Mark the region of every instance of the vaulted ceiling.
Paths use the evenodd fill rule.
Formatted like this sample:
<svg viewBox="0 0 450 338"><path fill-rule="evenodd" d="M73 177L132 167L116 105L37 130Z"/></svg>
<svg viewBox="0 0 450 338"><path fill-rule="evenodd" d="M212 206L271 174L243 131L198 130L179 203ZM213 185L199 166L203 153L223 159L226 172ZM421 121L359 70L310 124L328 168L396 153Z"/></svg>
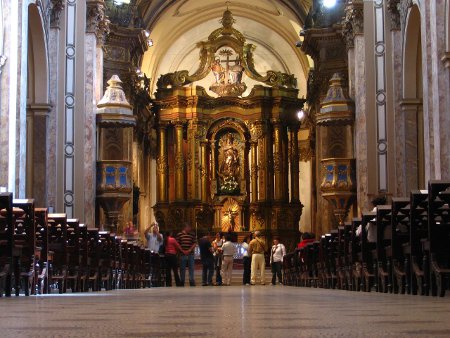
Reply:
<svg viewBox="0 0 450 338"><path fill-rule="evenodd" d="M296 46L301 28L313 0L242 0L238 1L202 0L140 0L138 5L144 19L144 26L150 31L154 46L148 50L143 59L142 69L152 80L152 90L156 89L155 84L160 75L184 69L194 72L198 64L198 51L196 44L207 39L210 33L221 26L219 21L227 7L233 14L235 21L234 27L243 34L247 41L257 46L255 50L255 62L258 72L265 73L268 69L293 74L297 77L300 96L306 95L306 78L310 65L308 59ZM196 83L207 88L207 83Z"/></svg>

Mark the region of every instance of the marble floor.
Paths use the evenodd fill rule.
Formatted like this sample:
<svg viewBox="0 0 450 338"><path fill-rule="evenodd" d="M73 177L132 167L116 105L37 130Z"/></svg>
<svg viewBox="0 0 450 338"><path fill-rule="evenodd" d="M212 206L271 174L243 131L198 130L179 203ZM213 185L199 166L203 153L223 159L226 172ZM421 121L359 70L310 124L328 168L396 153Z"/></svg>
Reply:
<svg viewBox="0 0 450 338"><path fill-rule="evenodd" d="M0 298L0 337L144 337L432 337L450 337L450 297L441 298L348 292L336 290L310 289L281 286L253 286L158 288L131 290L121 290L93 293Z"/></svg>

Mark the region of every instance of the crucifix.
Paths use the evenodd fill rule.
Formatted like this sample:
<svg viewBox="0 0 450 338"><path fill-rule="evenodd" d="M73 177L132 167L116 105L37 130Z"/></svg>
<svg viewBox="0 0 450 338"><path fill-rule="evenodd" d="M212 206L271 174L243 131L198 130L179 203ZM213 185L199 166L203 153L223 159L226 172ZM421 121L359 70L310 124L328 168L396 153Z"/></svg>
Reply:
<svg viewBox="0 0 450 338"><path fill-rule="evenodd" d="M233 210L230 206L227 211L224 212L224 215L227 216L230 224L230 231L235 231L235 219L238 214L238 212Z"/></svg>
<svg viewBox="0 0 450 338"><path fill-rule="evenodd" d="M224 49L219 52L219 55L227 57L224 59L220 59L220 62L225 64L224 78L225 84L229 84L231 82L230 79L230 65L233 61L236 65L238 61L239 63L239 56L235 59L231 59L229 58L233 55L233 51L229 49Z"/></svg>

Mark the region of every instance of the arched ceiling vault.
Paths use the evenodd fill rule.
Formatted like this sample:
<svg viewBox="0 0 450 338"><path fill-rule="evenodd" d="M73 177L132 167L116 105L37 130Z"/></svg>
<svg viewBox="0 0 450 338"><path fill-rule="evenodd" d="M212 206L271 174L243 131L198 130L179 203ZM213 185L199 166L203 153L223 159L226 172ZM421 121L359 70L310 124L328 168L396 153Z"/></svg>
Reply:
<svg viewBox="0 0 450 338"><path fill-rule="evenodd" d="M154 47L149 49L144 56L141 69L152 79L152 93L156 90L155 84L160 75L184 69L194 72L198 61L198 50L195 45L199 42L207 40L210 33L221 26L219 21L227 6L232 13L236 22L233 27L240 31L248 42L255 45L255 63L258 71L265 73L268 69L294 74L298 81L300 96L306 95L306 77L310 66L307 58L295 45L299 38L299 33L312 0L248 0L236 1L202 0L154 1L142 0L139 5L144 19L144 25L151 33L151 37L154 43Z"/></svg>

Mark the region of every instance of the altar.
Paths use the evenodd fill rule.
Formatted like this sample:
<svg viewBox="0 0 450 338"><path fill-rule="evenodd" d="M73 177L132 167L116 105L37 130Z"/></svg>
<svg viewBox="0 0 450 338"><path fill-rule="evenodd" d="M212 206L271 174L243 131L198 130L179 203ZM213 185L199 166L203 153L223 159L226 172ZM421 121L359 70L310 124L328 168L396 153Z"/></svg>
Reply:
<svg viewBox="0 0 450 338"><path fill-rule="evenodd" d="M294 75L268 70L264 76L258 72L253 57L254 45L247 44L242 34L233 27L234 20L230 11L226 10L221 21L222 26L211 33L207 41L199 41L199 68L191 74L185 69L162 75L158 80L155 104L158 118L157 127L157 201L153 208L156 219L163 229L180 229L185 221L195 226L198 232L234 232L240 238L252 231L261 230L269 241L275 235L279 235L287 246L293 246L298 239L298 225L302 210L302 205L299 198L299 159L298 134L300 123L297 118L297 113L302 107L305 100L299 99ZM208 90L195 84L206 77L212 80ZM247 81L253 85L248 89Z"/></svg>

